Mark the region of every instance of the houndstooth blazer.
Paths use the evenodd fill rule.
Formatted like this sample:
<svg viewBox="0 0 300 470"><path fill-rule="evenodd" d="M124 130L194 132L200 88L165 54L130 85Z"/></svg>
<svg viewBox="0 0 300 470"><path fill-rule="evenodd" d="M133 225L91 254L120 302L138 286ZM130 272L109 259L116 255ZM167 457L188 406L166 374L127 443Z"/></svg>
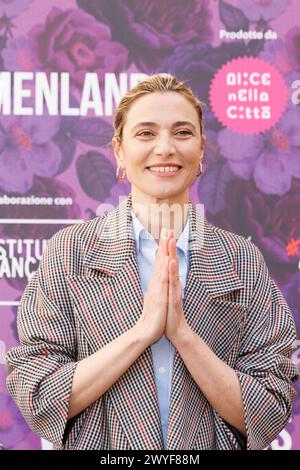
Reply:
<svg viewBox="0 0 300 470"><path fill-rule="evenodd" d="M68 409L74 371L79 361L94 353L135 325L143 310L143 298L133 236L131 215L132 197L131 192L114 210L90 220L61 229L48 242L38 269L29 282L21 298L18 311L17 323L20 345L9 350L6 356L8 389L28 424L33 431L54 444L54 449L163 449L163 442L151 347L147 348L109 390L78 415L67 421ZM176 349L174 357L167 440L167 449L263 449L282 431L291 416L292 402L296 395L293 385L300 374L291 358L292 346L296 338L295 324L290 310L277 286L270 277L261 253L254 244L242 237L208 224L189 200L190 234L190 264L184 301L184 314L189 325L209 346L215 354L235 370L240 383L244 406L247 435L245 439L214 410L193 379Z"/></svg>

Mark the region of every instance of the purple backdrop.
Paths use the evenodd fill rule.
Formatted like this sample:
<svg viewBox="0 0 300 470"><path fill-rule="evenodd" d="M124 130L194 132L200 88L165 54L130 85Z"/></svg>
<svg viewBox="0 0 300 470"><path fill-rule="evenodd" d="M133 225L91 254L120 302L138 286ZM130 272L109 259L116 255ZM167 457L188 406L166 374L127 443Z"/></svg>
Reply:
<svg viewBox="0 0 300 470"><path fill-rule="evenodd" d="M130 190L128 181L117 183L115 158L110 144L113 133L112 116L120 97L140 79L146 75L158 72L172 73L189 85L200 99L205 102L205 126L208 143L202 177L196 180L191 189L190 198L194 203L203 202L207 219L213 224L250 238L262 251L272 276L284 294L293 312L299 333L300 323L300 221L299 214L300 190L300 51L299 4L298 0L167 0L161 3L154 0L76 0L48 0L0 0L0 269L0 442L5 449L31 449L52 448L49 444L30 430L6 389L5 352L18 343L16 320L18 302L28 280L37 267L47 240L60 228L95 216L115 207ZM210 101L210 86L216 75L229 60L246 57L259 58L273 65L283 78L287 95L286 103L277 122L266 130L246 135L232 130L222 124ZM300 449L300 397L294 403L293 418L268 449ZM258 38L240 38L237 32L242 31L256 31ZM300 353L295 344L294 360L299 363ZM273 95L270 105L277 99Z"/></svg>

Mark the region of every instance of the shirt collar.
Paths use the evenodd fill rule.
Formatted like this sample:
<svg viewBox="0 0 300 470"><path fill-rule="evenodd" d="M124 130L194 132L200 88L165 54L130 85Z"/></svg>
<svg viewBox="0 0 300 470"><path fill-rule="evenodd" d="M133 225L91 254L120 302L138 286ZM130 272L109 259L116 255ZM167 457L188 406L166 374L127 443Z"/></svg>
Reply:
<svg viewBox="0 0 300 470"><path fill-rule="evenodd" d="M156 243L152 235L148 232L140 221L137 217L132 209L131 209L133 225L133 231L136 244L137 254L140 250L142 245L145 240L150 239ZM189 216L183 230L178 239L176 244L178 248L180 248L184 253L186 260L188 259L188 253L189 231Z"/></svg>

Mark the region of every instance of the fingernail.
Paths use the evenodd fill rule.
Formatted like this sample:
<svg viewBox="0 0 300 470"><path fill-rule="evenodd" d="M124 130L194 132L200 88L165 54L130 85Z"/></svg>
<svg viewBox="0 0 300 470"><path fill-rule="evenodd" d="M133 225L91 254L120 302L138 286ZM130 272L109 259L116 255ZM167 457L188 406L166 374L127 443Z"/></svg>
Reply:
<svg viewBox="0 0 300 470"><path fill-rule="evenodd" d="M166 228L162 228L162 236L163 238L167 238L167 229Z"/></svg>

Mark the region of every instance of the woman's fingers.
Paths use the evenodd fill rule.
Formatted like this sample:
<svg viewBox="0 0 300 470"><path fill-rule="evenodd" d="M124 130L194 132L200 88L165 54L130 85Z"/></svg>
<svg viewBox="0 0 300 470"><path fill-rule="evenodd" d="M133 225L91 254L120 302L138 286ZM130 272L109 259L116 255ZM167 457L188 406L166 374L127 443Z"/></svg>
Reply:
<svg viewBox="0 0 300 470"><path fill-rule="evenodd" d="M169 256L165 256L164 259L164 263L162 277L163 282L167 285L168 285L169 275L168 268L169 260Z"/></svg>
<svg viewBox="0 0 300 470"><path fill-rule="evenodd" d="M164 252L164 256L168 256L169 255L168 250L169 235L169 231L167 230L166 229L165 236L165 242L163 248Z"/></svg>
<svg viewBox="0 0 300 470"><path fill-rule="evenodd" d="M155 266L154 270L155 274L157 274L161 272L163 268L163 251L164 253L163 242L164 244L163 231L165 229L162 229L160 235L160 237L158 247L155 256Z"/></svg>
<svg viewBox="0 0 300 470"><path fill-rule="evenodd" d="M163 269L164 274L163 278L165 283L168 289L169 273L169 260L170 258L168 250L169 236L169 232L167 229L164 233L163 248L162 247L163 253L163 264L164 262Z"/></svg>
<svg viewBox="0 0 300 470"><path fill-rule="evenodd" d="M175 259L176 262L178 262L178 254L177 250L176 241L174 236L174 232L172 231L170 239L171 240L169 244L170 256Z"/></svg>
<svg viewBox="0 0 300 470"><path fill-rule="evenodd" d="M163 228L161 231L158 248L156 253L155 262L155 275L159 274L160 273L161 278L166 267L167 271L168 269L168 264L166 258L168 255L168 241L169 235L167 230Z"/></svg>

